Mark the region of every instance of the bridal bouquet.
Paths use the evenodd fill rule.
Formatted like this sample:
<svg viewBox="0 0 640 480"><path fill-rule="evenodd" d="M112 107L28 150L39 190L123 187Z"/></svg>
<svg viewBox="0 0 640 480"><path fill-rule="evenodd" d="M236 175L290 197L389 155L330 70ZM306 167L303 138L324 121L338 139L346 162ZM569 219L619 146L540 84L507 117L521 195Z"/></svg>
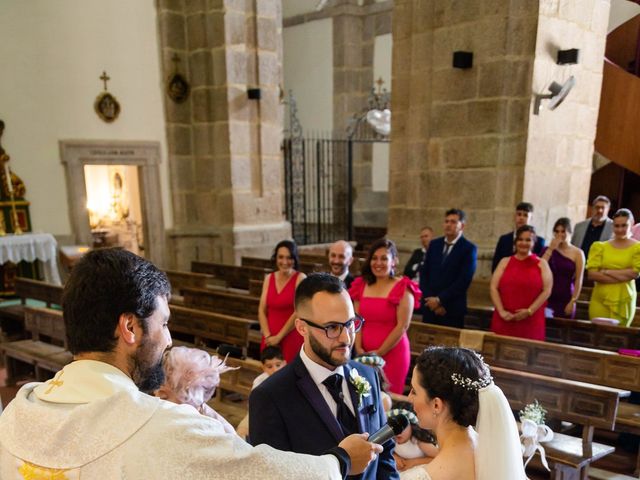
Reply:
<svg viewBox="0 0 640 480"><path fill-rule="evenodd" d="M545 420L547 411L536 399L533 403L526 405L524 409L519 412L520 422L521 440L523 456L527 458L525 462L525 467L537 451L540 451L541 462L547 470L550 470L546 459L544 447L539 443L552 440L554 435L552 430L545 424Z"/></svg>

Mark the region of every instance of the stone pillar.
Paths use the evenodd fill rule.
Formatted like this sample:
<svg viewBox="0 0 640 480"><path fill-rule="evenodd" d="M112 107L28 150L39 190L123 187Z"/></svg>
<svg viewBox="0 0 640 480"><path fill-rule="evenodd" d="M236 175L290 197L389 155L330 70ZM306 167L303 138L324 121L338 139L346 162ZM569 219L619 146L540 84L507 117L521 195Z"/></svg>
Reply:
<svg viewBox="0 0 640 480"><path fill-rule="evenodd" d="M479 276L488 276L491 256L498 236L512 228L514 206L521 200L530 201L535 205L534 223L541 232L548 232L551 224L563 211L577 219L575 205L587 203L589 179L588 173L595 130L600 84L597 60L601 68L609 0L592 0L579 3L563 0L505 2L497 0L450 2L435 0L397 0L394 5L393 21L392 142L391 146L389 208L389 235L405 249L415 248L419 227L430 223L440 235L445 209L453 207L463 208L469 216L466 234L480 249ZM532 115L532 91L544 91L552 79L564 79L569 71L578 76L578 88L556 112L543 112L538 118ZM558 48L580 48L586 62L574 67L553 66ZM453 51L473 51L473 69L452 69ZM562 180L554 180L558 169Z"/></svg>
<svg viewBox="0 0 640 480"><path fill-rule="evenodd" d="M281 31L282 27L281 6L279 0L261 0L257 2L222 0L205 2L194 0L159 0L158 15L164 68L167 78L173 70L172 58L176 53L181 59L181 68L191 84L191 95L187 102L178 105L165 96L165 106L175 227L170 234L175 268L188 269L192 259L237 262L242 254L266 255L279 240L290 237L290 227L283 217L283 171L280 151L283 111L279 100L281 79L282 47ZM248 100L248 88L260 88L261 100Z"/></svg>
<svg viewBox="0 0 640 480"><path fill-rule="evenodd" d="M333 120L334 130L338 136L344 135L349 119L363 110L367 105L367 99L376 80L373 75L374 45L376 35L391 33L391 6L388 2L380 3L367 2L363 5L359 5L357 0L339 0L334 3L333 12L333 45L334 83ZM388 196L387 192L373 192L372 187L372 145L367 143L355 143L353 150L354 225L359 226L386 226Z"/></svg>

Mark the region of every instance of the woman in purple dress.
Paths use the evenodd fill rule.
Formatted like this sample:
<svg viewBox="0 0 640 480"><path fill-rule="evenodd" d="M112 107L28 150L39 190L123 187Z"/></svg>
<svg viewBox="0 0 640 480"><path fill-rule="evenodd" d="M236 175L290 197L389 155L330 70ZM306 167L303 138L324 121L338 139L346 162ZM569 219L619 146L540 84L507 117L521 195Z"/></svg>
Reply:
<svg viewBox="0 0 640 480"><path fill-rule="evenodd" d="M553 313L553 317L571 318L575 317L576 302L581 292L585 261L583 250L571 245L571 237L572 229L570 219L563 217L555 222L553 230L554 237L549 246L544 249L542 257L547 260L553 276L553 286L551 295L548 300L548 307Z"/></svg>

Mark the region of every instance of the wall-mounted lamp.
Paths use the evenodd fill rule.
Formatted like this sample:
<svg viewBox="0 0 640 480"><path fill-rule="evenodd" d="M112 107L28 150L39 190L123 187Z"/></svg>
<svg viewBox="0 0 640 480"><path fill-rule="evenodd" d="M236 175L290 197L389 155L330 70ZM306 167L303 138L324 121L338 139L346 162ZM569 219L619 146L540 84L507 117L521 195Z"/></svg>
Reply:
<svg viewBox="0 0 640 480"><path fill-rule="evenodd" d="M453 68L467 69L472 68L473 64L473 52L455 51L453 54Z"/></svg>
<svg viewBox="0 0 640 480"><path fill-rule="evenodd" d="M535 94L534 107L533 115L539 115L539 113L542 108L542 100L550 100L547 106L548 110L554 110L562 103L576 83L576 77L572 76L562 85L554 81L548 86L549 94Z"/></svg>

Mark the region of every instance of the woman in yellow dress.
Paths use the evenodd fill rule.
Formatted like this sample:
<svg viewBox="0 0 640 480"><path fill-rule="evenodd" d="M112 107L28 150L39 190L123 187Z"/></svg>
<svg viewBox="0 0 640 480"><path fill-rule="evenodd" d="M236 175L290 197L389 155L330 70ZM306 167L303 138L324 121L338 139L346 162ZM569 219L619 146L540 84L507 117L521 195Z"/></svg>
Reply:
<svg viewBox="0 0 640 480"><path fill-rule="evenodd" d="M595 282L589 306L589 319L600 317L618 319L621 325L630 326L634 317L636 309L636 290L635 281L640 271L640 242L631 238L631 228L634 223L633 215L628 209L622 208L617 211L613 217L613 238L604 242L594 242L589 252L586 268L588 272L588 278Z"/></svg>

